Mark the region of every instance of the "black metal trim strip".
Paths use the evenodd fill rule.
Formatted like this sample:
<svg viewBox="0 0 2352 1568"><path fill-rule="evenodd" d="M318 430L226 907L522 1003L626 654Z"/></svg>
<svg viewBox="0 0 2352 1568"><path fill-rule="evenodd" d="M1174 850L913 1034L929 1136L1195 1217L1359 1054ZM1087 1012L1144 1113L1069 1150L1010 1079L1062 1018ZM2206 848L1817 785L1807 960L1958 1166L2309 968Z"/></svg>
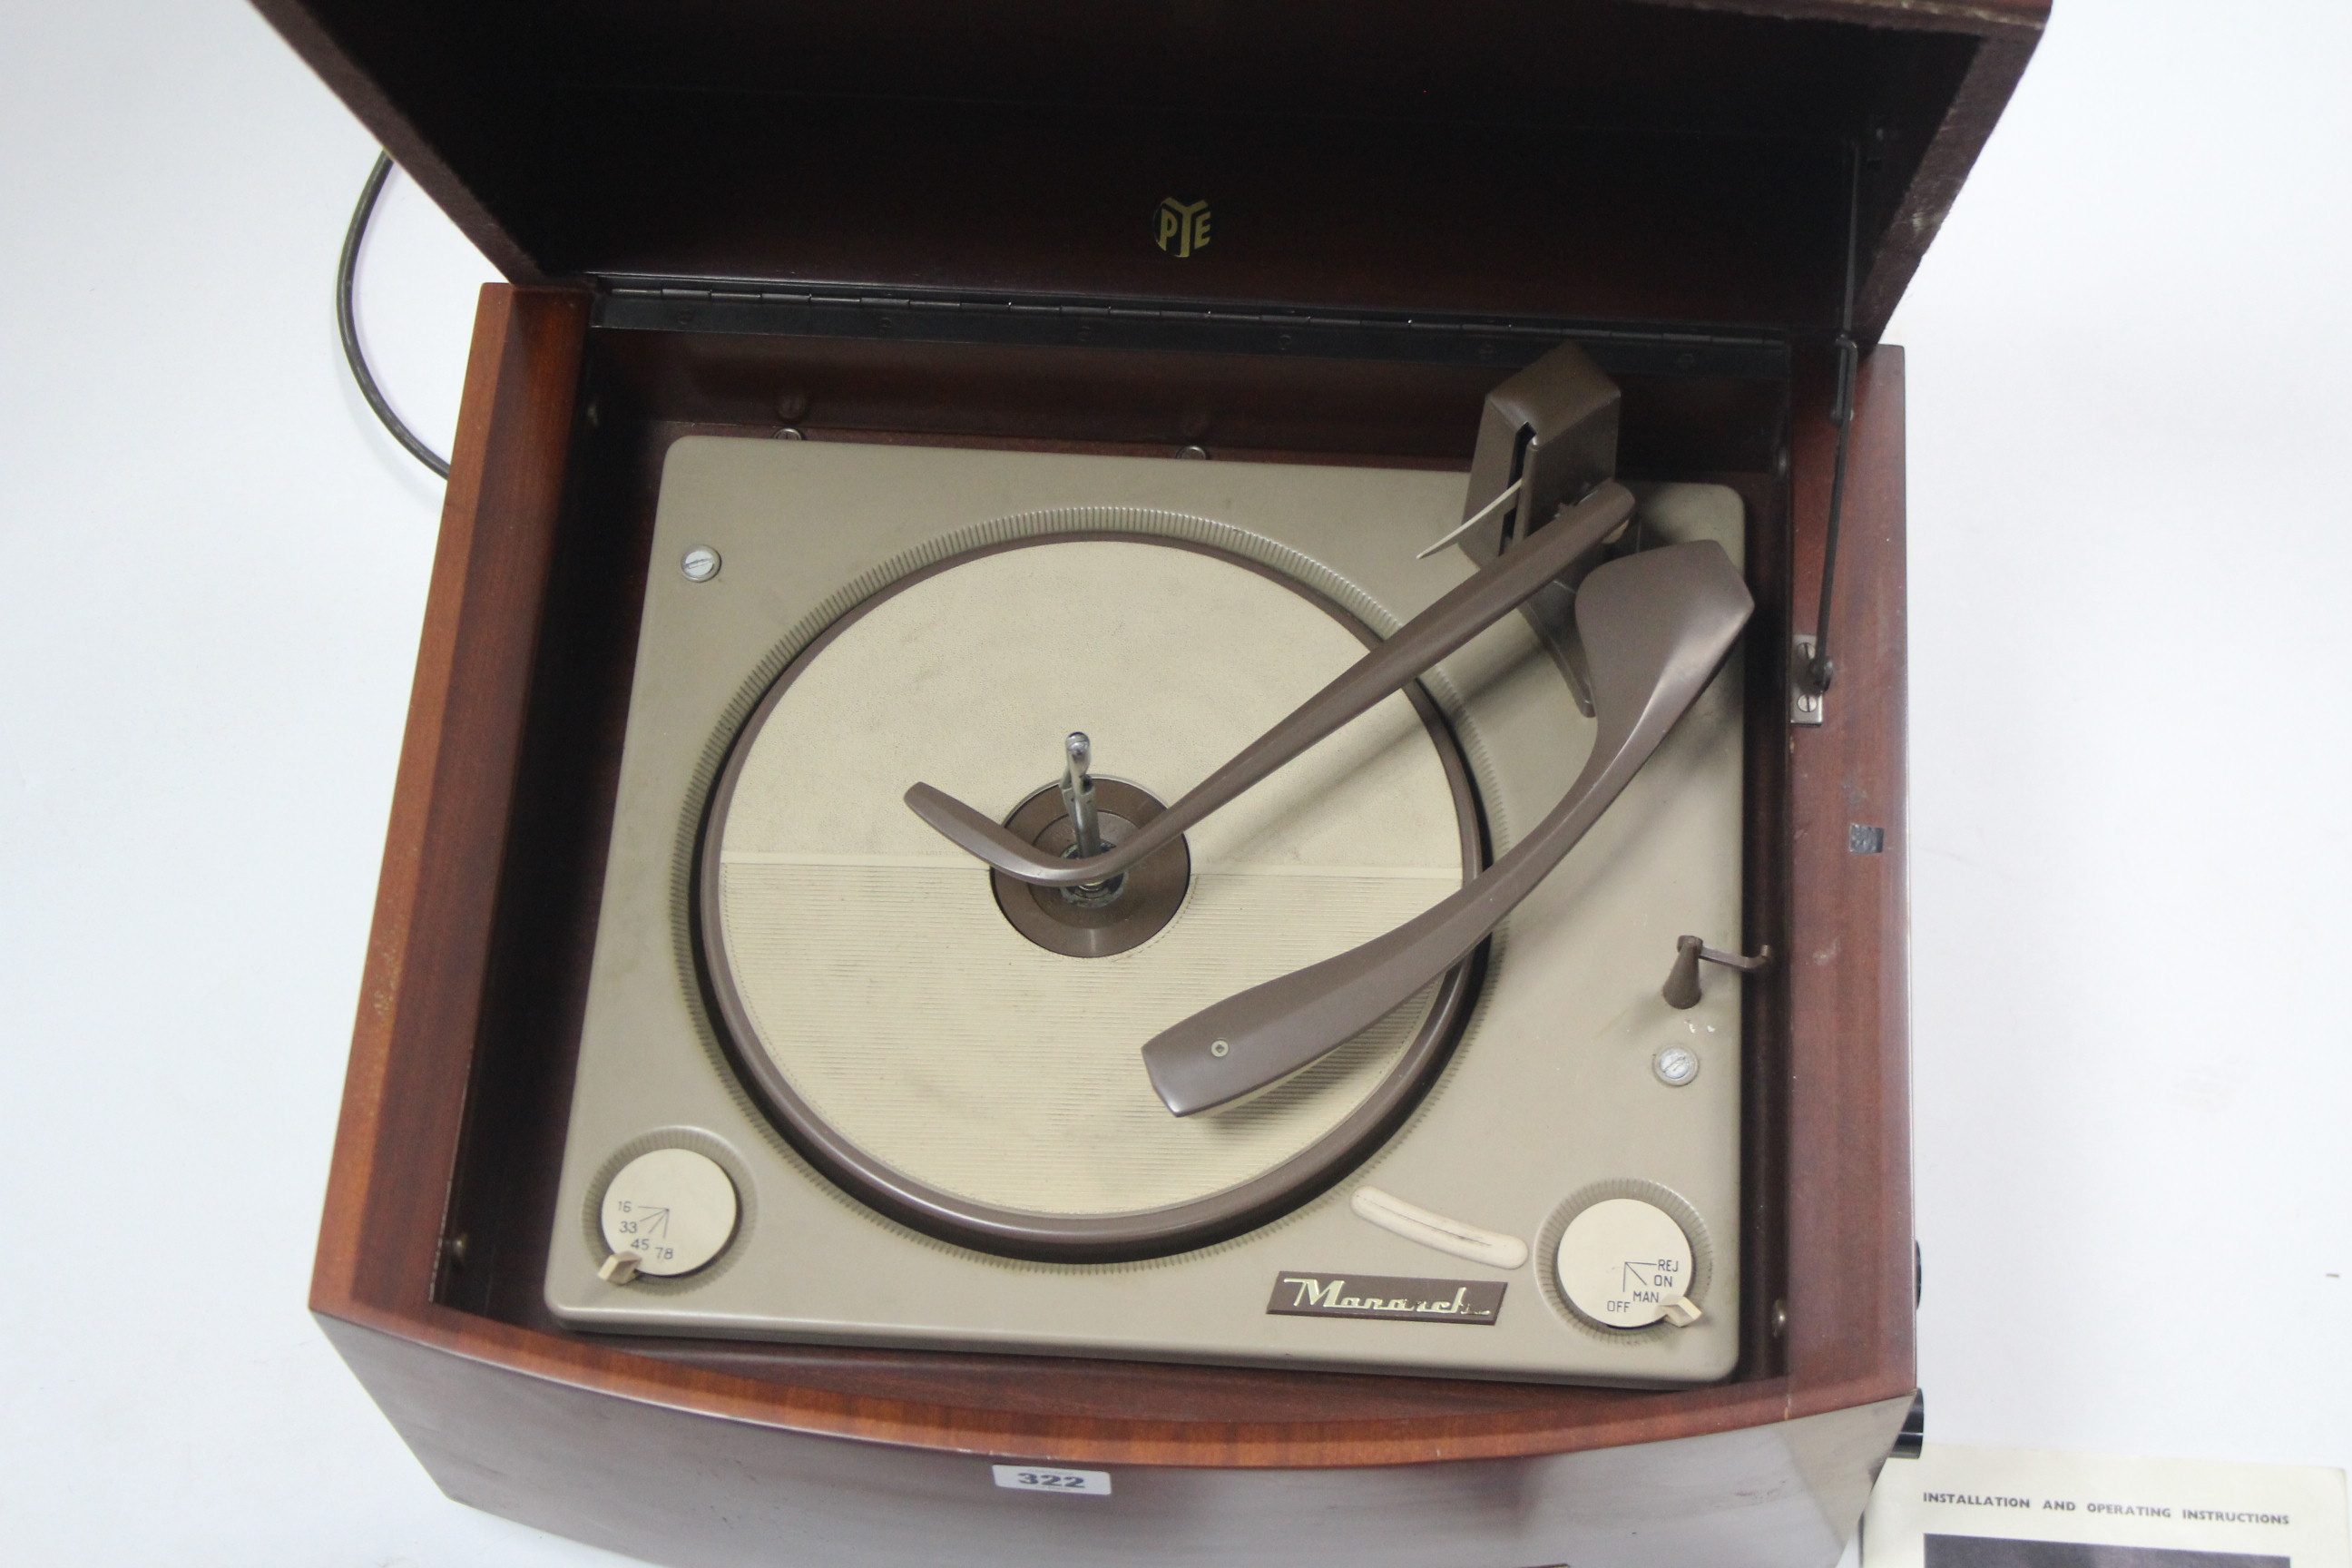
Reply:
<svg viewBox="0 0 2352 1568"><path fill-rule="evenodd" d="M593 319L602 329L1077 347L1490 365L1499 370L1522 367L1564 340L1578 341L1608 373L1785 379L1790 372L1790 341L1780 335L1635 327L1545 318L1502 319L1444 314L1349 315L1277 308L1223 307L1149 300L873 291L853 286L761 284L605 278Z"/></svg>

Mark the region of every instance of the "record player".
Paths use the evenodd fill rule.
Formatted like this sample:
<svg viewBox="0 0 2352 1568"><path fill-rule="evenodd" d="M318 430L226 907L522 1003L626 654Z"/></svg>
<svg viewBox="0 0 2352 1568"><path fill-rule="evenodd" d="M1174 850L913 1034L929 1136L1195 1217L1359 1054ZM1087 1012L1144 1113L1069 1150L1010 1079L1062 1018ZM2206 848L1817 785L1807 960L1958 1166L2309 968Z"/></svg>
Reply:
<svg viewBox="0 0 2352 1568"><path fill-rule="evenodd" d="M546 16L267 0L262 8L511 279L480 311L312 1300L322 1324L446 1491L656 1562L1830 1563L1913 1401L1903 911L1901 359L1875 338L2039 36L2039 4L1737 3L1080 12L589 5Z"/></svg>

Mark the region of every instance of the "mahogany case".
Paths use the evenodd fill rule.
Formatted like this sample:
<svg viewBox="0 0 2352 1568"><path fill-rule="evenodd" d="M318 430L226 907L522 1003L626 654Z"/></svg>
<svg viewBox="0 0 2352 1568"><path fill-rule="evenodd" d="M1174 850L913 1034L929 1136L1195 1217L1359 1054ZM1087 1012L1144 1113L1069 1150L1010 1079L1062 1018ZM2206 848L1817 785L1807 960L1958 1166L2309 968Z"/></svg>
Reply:
<svg viewBox="0 0 2352 1568"><path fill-rule="evenodd" d="M1760 1435L1854 1414L1834 1442L1779 1438L1824 1526L1752 1525L1727 1559L1798 1563L1832 1556L1915 1385L1907 1091L1902 356L1875 340L2040 37L2043 0L1537 0L951 7L915 0L514 3L256 0L258 6L512 281L483 291L421 645L310 1300L322 1325L446 1490L496 1511L667 1563L1178 1560L1630 1563L1704 1507L1732 1507ZM1786 955L1747 1001L1742 1362L1722 1384L1663 1392L586 1335L557 1327L539 1300L663 451L687 431L1155 455L1199 445L1216 459L1466 468L1485 391L1562 338L1580 341L1622 385L1625 474L1729 483L1748 500L1750 587L1746 944ZM1832 614L1839 671L1818 728L1788 724L1790 635L1814 625L1837 430L1829 416L1851 216L1856 238L1852 334L1862 345ZM988 1458L1112 1468L1125 1501L991 1494ZM1155 243L1163 199L1214 214L1208 241L1181 257Z"/></svg>

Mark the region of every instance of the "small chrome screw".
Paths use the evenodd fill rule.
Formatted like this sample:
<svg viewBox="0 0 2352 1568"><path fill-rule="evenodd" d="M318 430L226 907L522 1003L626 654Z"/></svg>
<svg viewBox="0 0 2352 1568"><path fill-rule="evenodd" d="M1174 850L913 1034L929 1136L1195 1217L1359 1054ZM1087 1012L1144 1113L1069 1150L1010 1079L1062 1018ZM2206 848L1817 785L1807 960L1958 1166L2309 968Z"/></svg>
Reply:
<svg viewBox="0 0 2352 1568"><path fill-rule="evenodd" d="M1694 1081L1700 1069L1700 1059L1695 1052L1684 1046L1669 1045L1656 1051L1652 1063L1654 1072L1661 1082L1670 1087L1684 1087Z"/></svg>
<svg viewBox="0 0 2352 1568"><path fill-rule="evenodd" d="M680 568L684 575L690 581L698 583L709 582L719 573L722 560L717 551L706 546L696 546L687 551L681 559Z"/></svg>
<svg viewBox="0 0 2352 1568"><path fill-rule="evenodd" d="M1220 1039L1213 1042L1209 1048L1213 1057L1221 1058L1228 1055L1231 1047L1229 1042Z"/></svg>
<svg viewBox="0 0 2352 1568"><path fill-rule="evenodd" d="M1180 448L1176 456L1180 458L1196 460L1207 460L1212 456L1205 447L1196 444L1192 444Z"/></svg>

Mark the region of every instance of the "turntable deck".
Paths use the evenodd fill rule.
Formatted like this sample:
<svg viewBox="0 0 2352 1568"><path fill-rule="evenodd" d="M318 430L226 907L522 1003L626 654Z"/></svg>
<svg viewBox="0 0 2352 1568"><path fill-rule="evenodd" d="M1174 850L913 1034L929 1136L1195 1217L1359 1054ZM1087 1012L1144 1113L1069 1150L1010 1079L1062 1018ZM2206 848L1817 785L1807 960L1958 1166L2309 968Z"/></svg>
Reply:
<svg viewBox="0 0 2352 1568"><path fill-rule="evenodd" d="M1710 970L1696 1006L1670 1008L1659 991L1685 933L1727 949L1740 938L1742 670L1736 654L1586 838L1474 955L1344 1047L1257 1094L1181 1118L1156 1099L1138 1048L1188 1013L1386 932L1459 889L1554 807L1595 731L1538 638L1513 616L1139 866L1107 909L992 873L919 821L899 797L923 780L1010 823L1072 833L1056 785L1067 731L1090 735L1107 843L1114 845L1472 572L1460 553L1414 558L1460 516L1459 474L695 437L667 456L545 1295L559 1319L584 1329L1664 1385L1726 1376L1738 1350L1740 1011L1736 971ZM614 1215L657 1151L688 1151L716 1165L735 1202L688 1272L622 1250ZM1732 491L1680 484L1643 488L1620 551L1711 539L1740 559L1745 515ZM1577 1280L1599 1247L1642 1302L1601 1302ZM637 1212L686 1235L689 1207L648 1187Z"/></svg>

